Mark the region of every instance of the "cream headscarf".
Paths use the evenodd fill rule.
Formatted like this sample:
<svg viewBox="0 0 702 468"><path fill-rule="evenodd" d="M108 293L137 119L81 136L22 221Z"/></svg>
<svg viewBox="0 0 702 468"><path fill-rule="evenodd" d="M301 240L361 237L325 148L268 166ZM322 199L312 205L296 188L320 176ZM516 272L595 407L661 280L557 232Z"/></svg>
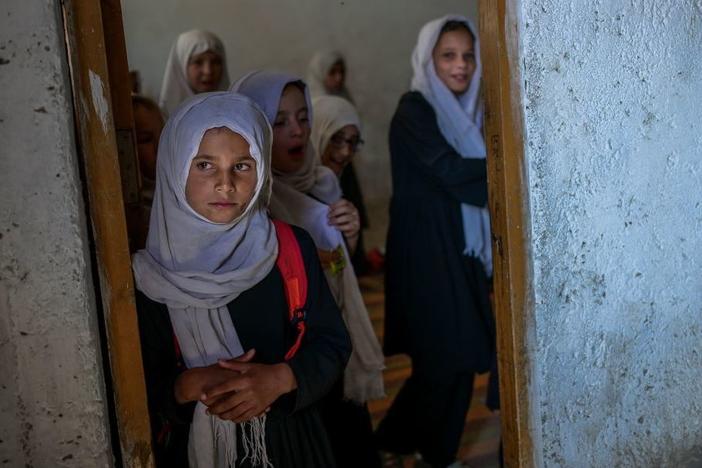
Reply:
<svg viewBox="0 0 702 468"><path fill-rule="evenodd" d="M210 51L217 53L222 58L222 76L218 88L220 90L227 90L229 86L229 78L227 69L225 49L220 39L212 33L200 30L192 30L180 34L173 45L170 52L166 66L159 99L159 105L166 116L170 115L180 103L195 94L187 81L187 68L190 58L195 55Z"/></svg>
<svg viewBox="0 0 702 468"><path fill-rule="evenodd" d="M413 76L410 89L420 92L434 108L441 133L462 157L481 159L486 158L486 148L482 131L483 117L483 106L480 94L482 66L480 58L480 46L477 31L466 17L458 15L447 15L426 24L420 31L417 44L412 55ZM435 70L432 54L442 28L447 22L452 20L463 22L473 34L476 66L469 88L464 94L456 97L438 77ZM488 275L492 276L492 260L490 226L490 219L487 207L477 207L466 204L461 205L465 243L464 254L478 257L483 264Z"/></svg>
<svg viewBox="0 0 702 468"><path fill-rule="evenodd" d="M278 247L274 228L265 210L270 193L270 158L272 134L268 121L259 108L248 98L228 92L201 93L177 107L163 130L158 151L155 192L146 247L134 254L133 263L136 287L152 300L166 305L187 368L208 366L222 359L232 359L244 353L229 312L227 304L265 278L275 265ZM258 179L252 199L242 215L228 224L213 223L195 211L186 200L185 189L191 163L207 129L225 127L242 136L250 144L250 153L256 162ZM206 406L197 402L189 437L189 461L192 468L233 466L237 457L236 436L237 424L206 414ZM264 464L268 463L264 437L265 415L239 426L244 430L244 454Z"/></svg>
<svg viewBox="0 0 702 468"><path fill-rule="evenodd" d="M347 100L340 97L328 95L314 97L312 103L314 112L314 116L310 140L320 158L324 152L332 136L344 127L348 125L355 125L360 133L361 129L360 119L353 105Z"/></svg>
<svg viewBox="0 0 702 468"><path fill-rule="evenodd" d="M307 80L306 82L313 97L332 94L325 87L324 82L328 73L334 64L340 61L346 66L345 60L343 56L340 52L328 50L323 50L314 54L308 66ZM344 98L353 103L353 101L345 84L339 92L333 94Z"/></svg>
<svg viewBox="0 0 702 468"><path fill-rule="evenodd" d="M300 226L310 233L318 249L331 250L341 248L346 259L346 266L338 275L325 270L330 288L341 311L351 338L353 350L344 374L344 394L346 398L359 403L385 396L382 375L384 360L381 348L374 333L342 235L338 230L328 224L329 205L339 200L342 195L338 181L333 171L320 164L312 146L308 143L303 168L294 174L284 174L274 171L274 179L270 210L273 217ZM260 105L271 123L275 120L283 90L289 83L301 83L300 79L289 74L259 71L246 75L233 85L232 90L247 95ZM309 96L305 86L305 96L312 120Z"/></svg>

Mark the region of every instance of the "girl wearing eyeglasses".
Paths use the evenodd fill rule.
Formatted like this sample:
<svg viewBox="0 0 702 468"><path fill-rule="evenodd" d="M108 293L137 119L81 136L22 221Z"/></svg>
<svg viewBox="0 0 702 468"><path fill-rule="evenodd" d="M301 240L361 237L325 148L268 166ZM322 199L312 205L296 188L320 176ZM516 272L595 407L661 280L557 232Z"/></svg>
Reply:
<svg viewBox="0 0 702 468"><path fill-rule="evenodd" d="M361 229L368 229L368 221L360 185L353 171L352 161L364 142L361 137L361 127L359 117L353 105L346 99L338 96L322 95L312 99L314 118L310 140L320 157L321 163L333 171L339 180L344 198L350 201L358 210L360 225ZM351 255L351 262L357 274L364 274L368 269L362 233L360 232L356 250Z"/></svg>

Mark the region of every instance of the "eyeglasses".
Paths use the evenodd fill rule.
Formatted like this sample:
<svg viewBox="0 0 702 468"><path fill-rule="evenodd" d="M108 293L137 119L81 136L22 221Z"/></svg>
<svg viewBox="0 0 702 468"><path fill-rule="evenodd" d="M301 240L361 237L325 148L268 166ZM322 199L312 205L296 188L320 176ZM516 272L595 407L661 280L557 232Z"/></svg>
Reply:
<svg viewBox="0 0 702 468"><path fill-rule="evenodd" d="M334 147L341 150L344 146L348 145L352 151L356 151L361 148L364 142L361 138L355 138L347 139L340 135L335 135L331 137L330 141Z"/></svg>

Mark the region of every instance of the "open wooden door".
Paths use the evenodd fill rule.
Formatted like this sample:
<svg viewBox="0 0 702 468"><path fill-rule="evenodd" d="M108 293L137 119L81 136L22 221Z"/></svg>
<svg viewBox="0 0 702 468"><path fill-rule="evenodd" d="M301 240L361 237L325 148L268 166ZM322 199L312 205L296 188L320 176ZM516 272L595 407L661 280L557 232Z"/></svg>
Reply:
<svg viewBox="0 0 702 468"><path fill-rule="evenodd" d="M66 0L63 4L67 46L69 57L79 151L83 163L99 283L99 295L102 305L116 420L112 427L118 430L122 465L126 467L150 467L154 466L143 371L125 214L125 204L138 202L138 188L131 103L127 62L119 0Z"/></svg>
<svg viewBox="0 0 702 468"><path fill-rule="evenodd" d="M488 172L489 204L492 222L493 242L495 306L501 406L501 421L505 467L534 467L534 451L530 430L529 383L531 378L527 361L528 330L526 321L533 304L530 285L531 275L528 245L528 199L526 185L519 66L515 59L517 55L517 21L513 9L515 2L511 0L479 0L481 56L483 64L483 82L486 106L485 115L485 127L488 150Z"/></svg>

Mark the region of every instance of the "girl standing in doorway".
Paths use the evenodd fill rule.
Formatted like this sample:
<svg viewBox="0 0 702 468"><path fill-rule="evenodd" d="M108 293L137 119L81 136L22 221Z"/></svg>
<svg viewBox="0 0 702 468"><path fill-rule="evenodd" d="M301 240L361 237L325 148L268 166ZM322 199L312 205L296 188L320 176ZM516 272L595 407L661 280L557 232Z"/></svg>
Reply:
<svg viewBox="0 0 702 468"><path fill-rule="evenodd" d="M413 373L398 394L376 434L380 447L389 452L408 454L418 451L426 462L435 467L444 467L454 463L471 398L474 374L489 370L494 352L494 323L489 301L489 279L492 274L489 219L486 207L487 197L485 146L482 131L482 105L480 97L481 67L477 32L466 17L450 15L430 22L422 28L412 58L414 74L410 91L401 98L391 124L390 143L393 186L387 247L386 268L385 355L404 353L412 358Z"/></svg>
<svg viewBox="0 0 702 468"><path fill-rule="evenodd" d="M133 260L142 351L156 459L160 467L220 468L247 467L303 468L336 466L319 412L319 402L340 376L351 351L348 334L322 272L313 241L302 229L292 227L306 275L305 334L297 334L290 321L286 293L287 283L276 263L281 250L278 230L266 213L271 186L270 163L271 129L260 109L246 97L227 92L197 95L176 108L163 131L156 164L156 187L146 248L137 252Z"/></svg>

